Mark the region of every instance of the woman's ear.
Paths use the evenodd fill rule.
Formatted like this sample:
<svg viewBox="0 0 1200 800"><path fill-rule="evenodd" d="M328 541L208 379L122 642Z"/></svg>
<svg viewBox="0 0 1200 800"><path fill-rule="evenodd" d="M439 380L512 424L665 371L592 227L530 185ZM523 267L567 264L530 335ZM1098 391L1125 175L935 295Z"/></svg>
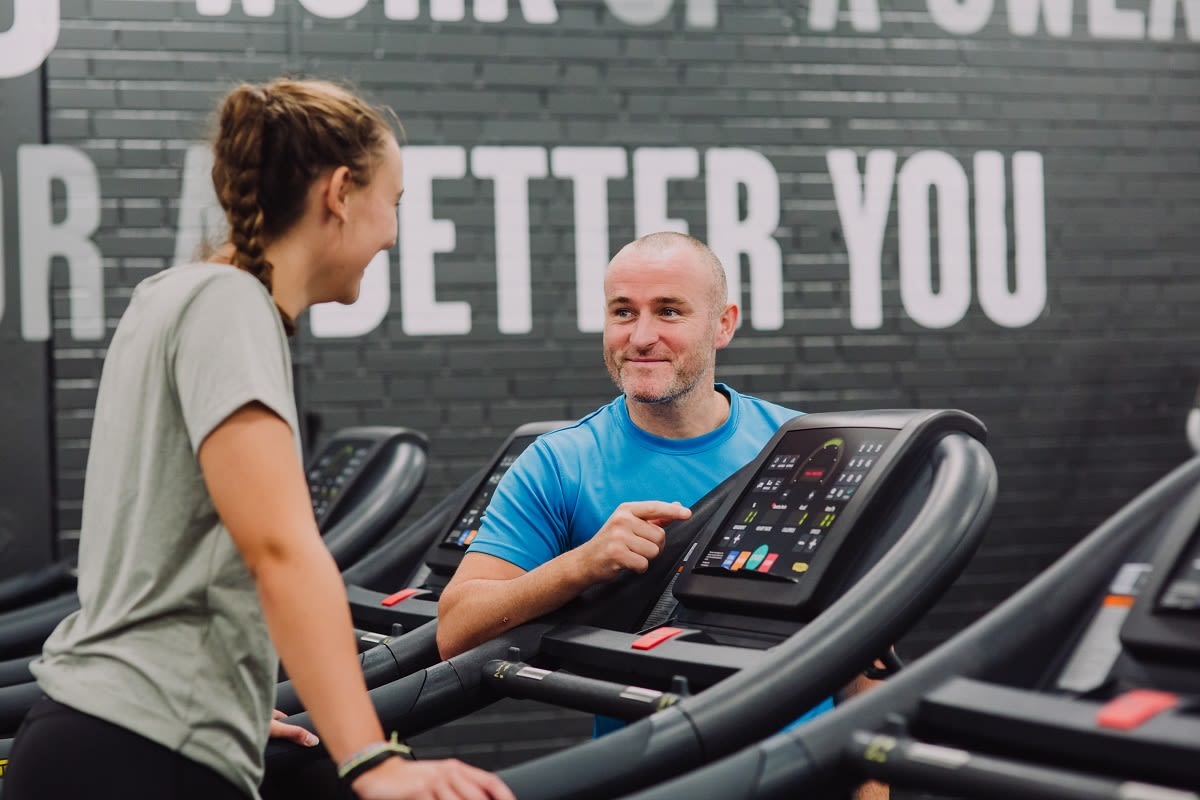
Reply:
<svg viewBox="0 0 1200 800"><path fill-rule="evenodd" d="M350 170L345 166L339 166L331 172L323 193L323 200L329 212L343 224L348 221L348 199L351 181Z"/></svg>

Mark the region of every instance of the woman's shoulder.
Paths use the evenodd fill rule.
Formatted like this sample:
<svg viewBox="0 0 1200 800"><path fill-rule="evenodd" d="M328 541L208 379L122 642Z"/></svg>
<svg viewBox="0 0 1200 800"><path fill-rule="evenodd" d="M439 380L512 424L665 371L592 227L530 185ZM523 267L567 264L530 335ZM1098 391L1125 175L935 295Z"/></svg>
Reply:
<svg viewBox="0 0 1200 800"><path fill-rule="evenodd" d="M157 307L183 312L201 299L204 306L225 307L229 310L240 308L247 304L269 308L272 304L269 293L255 277L231 265L207 262L174 265L141 281L135 289L131 303L151 304Z"/></svg>

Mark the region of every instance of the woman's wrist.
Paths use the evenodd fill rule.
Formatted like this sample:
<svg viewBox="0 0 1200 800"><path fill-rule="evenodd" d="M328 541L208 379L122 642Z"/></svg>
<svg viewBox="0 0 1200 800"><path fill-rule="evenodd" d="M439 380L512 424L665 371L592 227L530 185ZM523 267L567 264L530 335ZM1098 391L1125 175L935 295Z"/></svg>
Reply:
<svg viewBox="0 0 1200 800"><path fill-rule="evenodd" d="M353 783L357 778L388 760L395 757L411 760L412 756L411 749L406 745L398 741L398 736L394 732L390 740L374 742L360 749L342 761L338 766L338 775L341 780L348 785Z"/></svg>

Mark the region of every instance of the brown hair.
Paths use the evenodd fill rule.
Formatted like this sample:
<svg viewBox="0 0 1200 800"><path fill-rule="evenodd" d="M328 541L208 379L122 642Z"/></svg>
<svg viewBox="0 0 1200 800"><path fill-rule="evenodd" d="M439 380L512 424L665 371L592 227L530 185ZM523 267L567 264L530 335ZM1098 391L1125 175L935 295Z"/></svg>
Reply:
<svg viewBox="0 0 1200 800"><path fill-rule="evenodd" d="M373 107L347 89L326 81L279 79L266 84L243 84L232 90L222 102L213 143L214 159L212 177L218 200L226 213L233 248L232 264L256 276L271 291L273 265L263 256L266 245L289 229L302 216L310 184L327 168L347 166L356 185L368 185L387 136L404 132L391 110ZM294 323L281 309L284 325L289 335L294 333Z"/></svg>

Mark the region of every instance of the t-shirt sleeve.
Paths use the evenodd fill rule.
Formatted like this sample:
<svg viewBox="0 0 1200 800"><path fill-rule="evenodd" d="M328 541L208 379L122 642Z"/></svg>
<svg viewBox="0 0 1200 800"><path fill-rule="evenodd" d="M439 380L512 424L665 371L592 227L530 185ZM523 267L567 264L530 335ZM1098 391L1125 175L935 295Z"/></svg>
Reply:
<svg viewBox="0 0 1200 800"><path fill-rule="evenodd" d="M184 310L177 326L172 368L182 412L192 449L196 452L206 437L237 409L256 400L277 414L293 429L295 425L295 401L290 379L290 357L280 331L276 308L270 298L236 273L212 280L204 285Z"/></svg>
<svg viewBox="0 0 1200 800"><path fill-rule="evenodd" d="M568 517L563 488L553 451L540 439L521 454L502 478L482 518L478 535L469 547L467 552L478 552L501 558L528 572L568 550Z"/></svg>

